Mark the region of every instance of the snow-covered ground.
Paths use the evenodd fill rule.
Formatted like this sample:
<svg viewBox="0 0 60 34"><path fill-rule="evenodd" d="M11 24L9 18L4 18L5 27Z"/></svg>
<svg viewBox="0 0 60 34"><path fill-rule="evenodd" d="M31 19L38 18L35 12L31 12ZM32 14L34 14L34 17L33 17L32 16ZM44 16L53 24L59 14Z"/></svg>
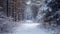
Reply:
<svg viewBox="0 0 60 34"><path fill-rule="evenodd" d="M54 29L51 30L50 28L48 31L48 27L46 28L45 28L39 23L32 23L33 21L29 20L31 21L21 21L25 23L15 22L19 24L11 30L13 31L9 33L0 33L1 34L60 34L56 32L58 32L58 29L52 30ZM30 22L31 22L31 23L30 23Z"/></svg>

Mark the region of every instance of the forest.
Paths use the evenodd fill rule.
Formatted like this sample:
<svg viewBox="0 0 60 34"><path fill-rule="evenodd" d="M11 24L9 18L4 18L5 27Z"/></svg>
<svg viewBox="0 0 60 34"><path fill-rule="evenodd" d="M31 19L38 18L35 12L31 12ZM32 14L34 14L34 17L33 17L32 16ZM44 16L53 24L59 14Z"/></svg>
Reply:
<svg viewBox="0 0 60 34"><path fill-rule="evenodd" d="M48 30L48 29L52 29L53 30L55 34L59 34L60 34L59 32L60 30L60 0L0 0L0 33L1 33L5 34L6 31L6 33L7 34L7 32L11 32L12 30L10 30L14 28L14 27L18 28L16 26L21 23L28 23L32 23L32 22L37 24L37 23L41 24L42 22L42 27ZM29 24L27 25L29 28ZM39 26L40 28L40 25ZM14 31L15 30L13 30L13 31ZM58 33L56 33L55 32L56 32ZM47 34L48 34L48 33L47 32Z"/></svg>

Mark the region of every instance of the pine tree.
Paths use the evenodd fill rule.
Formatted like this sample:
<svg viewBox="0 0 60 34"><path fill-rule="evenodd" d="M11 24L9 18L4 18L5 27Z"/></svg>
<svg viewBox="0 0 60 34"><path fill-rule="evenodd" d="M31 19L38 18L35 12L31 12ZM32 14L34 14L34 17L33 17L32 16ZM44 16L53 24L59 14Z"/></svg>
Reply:
<svg viewBox="0 0 60 34"><path fill-rule="evenodd" d="M51 24L53 23L59 25L60 25L60 13L59 15L60 11L60 0L55 0L48 2L49 0L46 2L48 4L46 5L52 9L52 11L47 10L49 11L47 12L45 18L47 18L43 21L48 22Z"/></svg>

